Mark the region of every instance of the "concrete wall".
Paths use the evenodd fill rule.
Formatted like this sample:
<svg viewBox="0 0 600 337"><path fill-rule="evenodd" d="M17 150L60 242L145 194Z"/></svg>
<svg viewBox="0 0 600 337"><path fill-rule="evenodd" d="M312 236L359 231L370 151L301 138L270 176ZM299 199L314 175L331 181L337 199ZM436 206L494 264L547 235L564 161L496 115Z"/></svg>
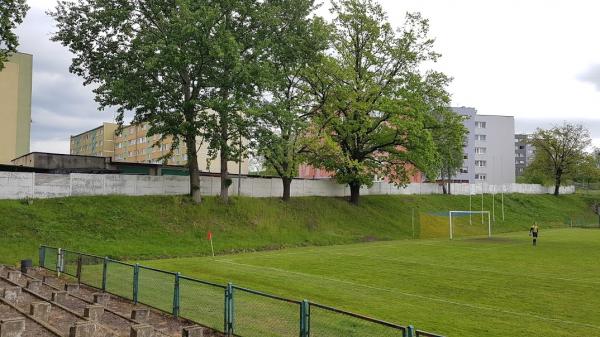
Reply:
<svg viewBox="0 0 600 337"><path fill-rule="evenodd" d="M189 176L164 176L93 174L49 174L22 172L0 172L0 199L47 198L86 195L176 195L189 193ZM452 189L453 194L462 195L485 193L501 193L547 194L552 192L554 188L537 185L512 183L503 185L477 184L453 184ZM297 179L292 182L291 191L292 196L330 196L339 197L348 196L350 192L347 186L340 185L329 179L317 180L309 180ZM385 182L377 182L371 187L360 190L363 195L383 195L442 194L442 188L436 184L409 184L404 189ZM283 188L280 178L271 178L241 177L241 195L256 197L278 197L282 195ZM216 177L201 177L201 190L204 195L218 195L220 191L220 179ZM230 191L231 195L237 195L238 187L238 179L234 176ZM574 193L574 186L562 187L561 193L566 194Z"/></svg>

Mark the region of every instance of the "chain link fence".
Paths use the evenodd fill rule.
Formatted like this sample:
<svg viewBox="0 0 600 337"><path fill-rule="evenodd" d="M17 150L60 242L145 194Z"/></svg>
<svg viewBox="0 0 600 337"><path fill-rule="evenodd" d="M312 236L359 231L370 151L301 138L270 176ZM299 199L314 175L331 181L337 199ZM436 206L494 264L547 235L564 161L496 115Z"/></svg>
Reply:
<svg viewBox="0 0 600 337"><path fill-rule="evenodd" d="M104 257L70 251L52 247L40 246L40 267L66 274L77 279L82 283L122 297L190 320L223 333L227 336L260 337L437 337L444 336L415 329L411 326L403 326L308 301L297 301L230 284L222 285L188 277L175 273L135 264L131 264Z"/></svg>
<svg viewBox="0 0 600 337"><path fill-rule="evenodd" d="M241 336L272 337L295 337L300 335L300 328L299 319L301 315L300 307L301 302L267 294L249 289L233 286L233 299L234 305L233 309L234 325L234 331Z"/></svg>
<svg viewBox="0 0 600 337"><path fill-rule="evenodd" d="M219 331L224 331L224 324L226 324L224 317L225 307L226 286L216 284L183 276L180 276L179 282L180 308L180 316L181 316L196 322L200 322L206 326Z"/></svg>
<svg viewBox="0 0 600 337"><path fill-rule="evenodd" d="M113 294L115 294L127 299L133 300L134 265L106 258L104 262L103 274L104 274L102 283L103 285L102 289Z"/></svg>

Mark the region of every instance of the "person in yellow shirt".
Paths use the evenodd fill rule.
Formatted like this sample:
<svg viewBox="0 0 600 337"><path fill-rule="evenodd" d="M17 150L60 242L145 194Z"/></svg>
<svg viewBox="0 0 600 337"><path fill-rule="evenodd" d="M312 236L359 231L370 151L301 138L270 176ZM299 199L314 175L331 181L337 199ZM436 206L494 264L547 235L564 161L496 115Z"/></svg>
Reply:
<svg viewBox="0 0 600 337"><path fill-rule="evenodd" d="M537 240L539 232L539 228L537 223L535 221L534 223L530 229L529 234L532 238L533 242L533 246L536 246L537 244Z"/></svg>

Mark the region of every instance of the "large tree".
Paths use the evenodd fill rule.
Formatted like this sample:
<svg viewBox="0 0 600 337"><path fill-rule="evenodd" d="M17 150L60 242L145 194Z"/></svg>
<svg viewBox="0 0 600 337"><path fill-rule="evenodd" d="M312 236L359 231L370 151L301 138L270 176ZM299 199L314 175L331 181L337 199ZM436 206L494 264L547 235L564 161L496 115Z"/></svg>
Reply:
<svg viewBox="0 0 600 337"><path fill-rule="evenodd" d="M439 111L435 111L432 116L431 130L438 155L438 173L441 180L444 194L451 194L451 185L452 179L459 171L463 167L464 151L464 145L466 141L467 130L463 123L464 117L456 113L449 109L443 108Z"/></svg>
<svg viewBox="0 0 600 337"><path fill-rule="evenodd" d="M591 139L588 130L581 125L565 123L563 125L553 127L549 129L537 129L530 142L535 147L536 151L534 160L526 170L536 172L552 180L555 187L554 191L554 195L559 195L561 185L566 178L573 177L589 161L590 155L585 151L591 144Z"/></svg>
<svg viewBox="0 0 600 337"><path fill-rule="evenodd" d="M264 77L263 70L265 66L265 45L269 44L268 35L268 29L269 21L260 15L271 7L273 1L235 0L218 0L222 23L214 32L214 49L215 55L218 59L213 68L214 74L211 87L208 91L208 107L214 112L208 115L206 127L208 144L213 158L219 157L221 184L220 196L223 202L228 202L230 181L228 164L239 160L248 146L243 143L244 138L250 137L249 128L251 122L247 112L259 97L259 87ZM288 0L284 2L295 2Z"/></svg>
<svg viewBox="0 0 600 337"><path fill-rule="evenodd" d="M7 60L10 53L16 52L19 44L17 35L13 31L17 26L22 23L25 16L29 8L25 0L0 0L0 71L4 68L4 64Z"/></svg>
<svg viewBox="0 0 600 337"><path fill-rule="evenodd" d="M316 97L326 98L326 102L318 111L314 120L322 132L321 146L313 163L334 172L337 182L350 185L351 203L358 203L361 185L371 186L374 175L384 176L392 182L401 185L407 183L416 169L434 177L437 160L437 153L428 124L431 112L448 103L448 95L444 89L449 79L441 73L421 70L425 62L434 61L440 56L432 50L433 40L428 37L428 22L418 14L408 14L405 25L395 32L381 6L372 0L342 0L333 2L332 8L334 29L329 58L314 74L312 81Z"/></svg>
<svg viewBox="0 0 600 337"><path fill-rule="evenodd" d="M298 166L302 163L310 134L308 128L310 118L317 107L314 103L305 79L306 71L318 64L322 51L327 47L328 39L326 27L322 19L309 17L314 8L314 0L298 0L294 1L270 1L278 4L262 14L272 22L268 50L268 66L265 70L267 77L263 89L263 98L255 111L254 136L257 142L256 151L257 155L263 158L267 167L271 168L282 178L283 188L283 200L289 200L292 180L298 173Z"/></svg>
<svg viewBox="0 0 600 337"><path fill-rule="evenodd" d="M232 8L239 5L238 1L146 0L120 1L106 0L81 0L77 2L60 1L54 11L50 13L56 19L58 30L52 39L60 42L75 54L70 71L84 78L84 85L93 85L96 98L101 108L116 106L119 112L118 121L122 123L124 114L128 111L135 112L134 123L150 123L149 135L159 134L164 138L170 136L174 139L172 150L183 141L187 148L187 162L190 174L191 195L200 203L200 183L197 156L197 137L207 136L207 122L213 114L207 109L213 107L211 93L216 79L223 75L223 63L228 61L226 55L230 52L231 38L228 30Z"/></svg>

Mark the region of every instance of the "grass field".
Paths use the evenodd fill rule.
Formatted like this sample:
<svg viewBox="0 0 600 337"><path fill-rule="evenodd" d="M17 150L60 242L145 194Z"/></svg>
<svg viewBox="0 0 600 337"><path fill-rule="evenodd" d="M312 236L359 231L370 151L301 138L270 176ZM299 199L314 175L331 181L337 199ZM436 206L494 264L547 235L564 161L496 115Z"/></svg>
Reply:
<svg viewBox="0 0 600 337"><path fill-rule="evenodd" d="M124 259L142 259L210 255L210 247L202 243L209 229L216 235L215 249L218 254L306 246L320 246L361 242L406 239L413 238L413 211L415 215L415 238L447 237L447 218L426 216L431 212L469 209L469 198L465 196L424 195L390 196L362 196L360 206L352 206L342 198L311 197L293 198L287 204L276 198L232 198L231 205L224 205L214 197L206 197L202 205L191 204L185 196L146 196L140 197L114 196L77 197L36 200L31 204L18 200L0 200L0 263L15 263L24 258L37 256L37 249L40 243ZM506 218L502 222L499 216L493 230L497 233L526 230L535 219L546 227L564 227L571 216L590 223L597 223L597 216L592 213L590 205L600 200L597 195L568 195L556 197L549 195L514 195L505 195ZM492 195L484 195L484 208L492 211ZM475 207L480 207L479 195L473 202ZM496 198L496 212L500 214L499 198Z"/></svg>
<svg viewBox="0 0 600 337"><path fill-rule="evenodd" d="M305 299L402 324L412 324L419 328L457 337L518 336L538 337L559 336L600 336L600 317L597 312L600 305L600 230L586 229L557 229L549 230L542 228L538 247L532 247L526 232L495 235L492 239L480 238L469 238L452 241L444 239L389 241L324 247L298 248L276 251L205 257L144 261L144 265L179 272L186 275L221 283L231 281L238 285L296 299ZM277 312L265 312L265 324L277 319ZM259 308L252 318L261 317Z"/></svg>

